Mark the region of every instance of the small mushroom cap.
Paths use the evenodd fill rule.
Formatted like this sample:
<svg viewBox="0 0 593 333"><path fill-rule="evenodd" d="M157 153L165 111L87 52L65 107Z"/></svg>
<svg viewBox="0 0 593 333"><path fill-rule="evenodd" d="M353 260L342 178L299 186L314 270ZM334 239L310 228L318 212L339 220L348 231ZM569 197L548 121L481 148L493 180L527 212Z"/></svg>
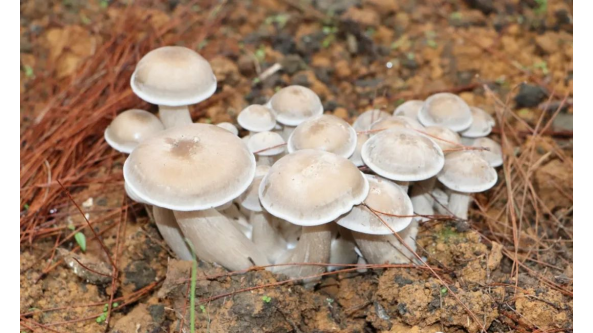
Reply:
<svg viewBox="0 0 593 333"><path fill-rule="evenodd" d="M360 133L358 134L357 135L357 140L355 150L353 154L349 158L349 159L355 166L359 167L364 165L364 163L362 159L361 154L362 147L364 144L370 137L368 134Z"/></svg>
<svg viewBox="0 0 593 333"><path fill-rule="evenodd" d="M475 193L485 191L494 186L497 181L497 174L494 168L474 151L461 151L448 154L443 168L438 175L438 180L447 187L455 191L467 193Z"/></svg>
<svg viewBox="0 0 593 333"><path fill-rule="evenodd" d="M259 196L262 207L273 215L298 225L307 226L314 226L330 222L352 209L353 205L360 204L368 194L369 187L368 182L360 171L347 159L338 155L318 150L300 150L294 153L284 156L275 163L260 184Z"/></svg>
<svg viewBox="0 0 593 333"><path fill-rule="evenodd" d="M240 112L237 118L237 121L241 127L249 131L254 132L259 132L270 131L274 129L277 125L275 116L271 110L265 106L261 105L254 104L247 107Z"/></svg>
<svg viewBox="0 0 593 333"><path fill-rule="evenodd" d="M285 125L292 126L297 126L309 118L323 114L323 107L319 98L311 89L301 86L293 85L281 89L273 95L267 106L274 112L277 121Z"/></svg>
<svg viewBox="0 0 593 333"><path fill-rule="evenodd" d="M418 114L418 120L425 126L443 126L457 132L467 129L472 124L472 117L470 109L466 102L456 95L449 93L437 93L426 99Z"/></svg>
<svg viewBox="0 0 593 333"><path fill-rule="evenodd" d="M475 139L472 144L473 147L484 147L490 150L477 150L475 151L478 155L484 159L493 167L500 167L503 163L503 157L502 148L500 144L493 140L486 137Z"/></svg>
<svg viewBox="0 0 593 333"><path fill-rule="evenodd" d="M184 126L170 128L142 142L130 155L124 165L124 178L130 187L141 199L157 206L179 211L202 210L219 206L237 197L246 190L253 179L256 167L255 157L238 137L218 126L206 124L192 124Z"/></svg>
<svg viewBox="0 0 593 333"><path fill-rule="evenodd" d="M238 130L236 126L228 122L222 122L215 125L222 128L230 132L235 135L237 135L239 134Z"/></svg>
<svg viewBox="0 0 593 333"><path fill-rule="evenodd" d="M322 115L309 119L297 126L288 139L287 147L289 154L298 150L309 149L313 149L326 151L348 158L353 154L356 147L356 131L345 121L333 115Z"/></svg>
<svg viewBox="0 0 593 333"><path fill-rule="evenodd" d="M407 101L400 105L394 110L393 115L396 116L402 116L410 118L416 120L418 116L418 114L424 103L424 101L418 100L409 100L411 101Z"/></svg>
<svg viewBox="0 0 593 333"><path fill-rule="evenodd" d="M431 139L436 143L437 143L442 150L449 150L453 149L460 148L459 145L461 145L461 139L458 133L451 130L445 127L439 126L429 126L424 129L424 132L428 134ZM448 152L443 152L446 154ZM443 140L439 140L439 138Z"/></svg>
<svg viewBox="0 0 593 333"><path fill-rule="evenodd" d="M338 225L357 232L376 235L383 235L392 234L393 231L398 232L406 228L412 222L413 208L412 203L406 192L398 185L386 179L372 175L365 175L369 183L370 191L364 203L374 210L379 212L402 216L400 217L392 216L376 213L382 218L380 219L373 212L363 205L354 206L350 212L342 216L336 221ZM381 220L382 219L392 229L389 229Z"/></svg>
<svg viewBox="0 0 593 333"><path fill-rule="evenodd" d="M401 181L417 181L426 179L435 175L440 171L444 164L444 155L440 147L428 137L409 129L403 128L394 128L379 132L371 137L363 146L361 154L363 160L366 165L377 174L389 179Z"/></svg>
<svg viewBox="0 0 593 333"><path fill-rule="evenodd" d="M358 132L362 131L366 131L370 130L372 125L376 122L385 119L392 117L388 113L377 109L373 109L375 110L370 110L366 111L359 115L353 124L353 128Z"/></svg>
<svg viewBox="0 0 593 333"><path fill-rule="evenodd" d="M422 131L424 130L424 126L414 119L402 116L391 116L391 117L375 122L371 127L372 131L384 129L397 128L395 127L405 128ZM375 134L374 132L370 134Z"/></svg>
<svg viewBox="0 0 593 333"><path fill-rule="evenodd" d="M132 109L123 112L118 115L105 130L104 137L108 144L114 149L120 152L129 154L142 141L151 136L164 130L165 128L161 121L154 115L147 111L136 109Z"/></svg>
<svg viewBox="0 0 593 333"><path fill-rule="evenodd" d="M471 126L467 129L461 132L461 135L465 137L477 138L478 137L484 137L490 134L495 124L495 121L493 117L482 109L475 107L470 107L471 112L473 120Z"/></svg>
<svg viewBox="0 0 593 333"><path fill-rule="evenodd" d="M261 212L262 208L260 204L259 199L258 193L260 184L263 178L269 171L271 167L268 165L262 164L257 166L255 176L252 182L246 191L239 196L238 201L242 207L251 211L257 212Z"/></svg>
<svg viewBox="0 0 593 333"><path fill-rule="evenodd" d="M210 97L216 91L216 78L208 61L191 49L179 46L166 46L154 50L146 54L139 62L131 78L131 87L136 95L147 102L159 105L178 106L196 104Z"/></svg>
<svg viewBox="0 0 593 333"><path fill-rule="evenodd" d="M248 147L251 152L260 156L275 156L284 153L285 149L285 142L281 135L275 132L259 132L259 133L252 134L247 142Z"/></svg>

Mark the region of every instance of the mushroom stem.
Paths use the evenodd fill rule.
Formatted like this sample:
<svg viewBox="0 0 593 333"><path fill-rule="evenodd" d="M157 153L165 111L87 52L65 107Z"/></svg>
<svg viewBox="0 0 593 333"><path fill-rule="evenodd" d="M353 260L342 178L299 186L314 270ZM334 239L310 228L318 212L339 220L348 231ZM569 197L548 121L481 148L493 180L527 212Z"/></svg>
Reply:
<svg viewBox="0 0 593 333"><path fill-rule="evenodd" d="M159 105L159 116L166 129L169 128L181 125L191 124L192 120L190 114L189 109L187 105L174 107L170 106Z"/></svg>
<svg viewBox="0 0 593 333"><path fill-rule="evenodd" d="M395 263L396 264L413 262L414 255L400 242L396 236L392 234L384 235L371 235L352 231L352 234L360 251L367 262L373 264ZM415 251L416 247L415 240L418 230L418 221L412 221L410 225L398 233L398 234L410 248Z"/></svg>
<svg viewBox="0 0 593 333"><path fill-rule="evenodd" d="M433 205L434 201L432 198L431 193L433 189L436 182L436 177L432 177L425 180L417 182L412 186L410 198L412 203L414 212L421 215L434 215L434 210ZM420 217L417 219L421 222L428 220L428 218Z"/></svg>
<svg viewBox="0 0 593 333"><path fill-rule="evenodd" d="M184 237L175 219L173 211L161 207L153 206L153 216L157 227L161 235L165 241L177 256L182 260L192 260L192 255L185 242Z"/></svg>
<svg viewBox="0 0 593 333"><path fill-rule="evenodd" d="M461 219L467 220L470 201L471 199L470 194L468 193L459 192L451 190L450 192L449 199L448 209L457 217Z"/></svg>
<svg viewBox="0 0 593 333"><path fill-rule="evenodd" d="M286 242L278 232L278 230L274 227L274 223L277 218L266 212L262 211L263 212L251 212L249 219L253 229L252 238L253 243L259 248L261 252L265 254L271 263L275 263L279 256L288 250Z"/></svg>
<svg viewBox="0 0 593 333"><path fill-rule="evenodd" d="M357 262L358 256L354 249L355 249L356 245L352 236L351 231L345 228L339 227L339 238L337 237L332 239L331 244L330 263L335 264L353 264ZM327 271L331 271L338 270L344 267L338 266L329 266Z"/></svg>
<svg viewBox="0 0 593 333"><path fill-rule="evenodd" d="M321 224L323 225L302 227L302 233L297 245L292 251L278 259L277 264L304 263L329 263L332 232L331 223ZM284 266L275 266L272 272L284 274L292 278L297 278L320 274L326 270L326 266L320 266L310 265L305 266L297 265L288 265ZM321 276L304 281L311 282L319 280Z"/></svg>
<svg viewBox="0 0 593 333"><path fill-rule="evenodd" d="M282 132L280 133L282 137L285 141L288 141L288 139L296 128L296 126L293 126L283 125Z"/></svg>
<svg viewBox="0 0 593 333"><path fill-rule="evenodd" d="M200 211L174 211L175 216L183 233L189 238L195 248L196 254L200 259L217 263L232 271L239 270L243 270L255 265L268 265L269 263L267 259L245 235L234 226L232 221L214 209L209 209Z"/></svg>
<svg viewBox="0 0 593 333"><path fill-rule="evenodd" d="M246 238L251 239L252 235L253 226L248 222L248 216L241 212L237 206L233 203L228 207L225 210L215 209L230 220L236 228L244 234Z"/></svg>

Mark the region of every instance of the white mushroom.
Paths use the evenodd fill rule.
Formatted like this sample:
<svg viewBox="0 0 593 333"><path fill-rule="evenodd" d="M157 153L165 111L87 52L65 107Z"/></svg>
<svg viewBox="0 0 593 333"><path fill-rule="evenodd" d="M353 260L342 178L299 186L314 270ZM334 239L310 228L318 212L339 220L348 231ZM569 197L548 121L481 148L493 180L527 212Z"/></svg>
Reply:
<svg viewBox="0 0 593 333"><path fill-rule="evenodd" d="M117 116L106 129L104 133L104 137L107 143L114 149L120 152L128 154L132 152L135 147L143 140L165 129L165 127L157 117L151 113L147 111L136 109L124 111Z"/></svg>
<svg viewBox="0 0 593 333"><path fill-rule="evenodd" d="M472 116L470 108L465 101L456 95L449 93L437 93L427 98L424 103L418 114L418 120L425 126L443 126L457 132L462 131L470 127L472 123Z"/></svg>
<svg viewBox="0 0 593 333"><path fill-rule="evenodd" d="M354 153L356 146L356 131L345 121L333 115L321 115L309 119L298 125L290 136L287 143L287 148L289 153L305 149L313 149L326 151L348 158Z"/></svg>

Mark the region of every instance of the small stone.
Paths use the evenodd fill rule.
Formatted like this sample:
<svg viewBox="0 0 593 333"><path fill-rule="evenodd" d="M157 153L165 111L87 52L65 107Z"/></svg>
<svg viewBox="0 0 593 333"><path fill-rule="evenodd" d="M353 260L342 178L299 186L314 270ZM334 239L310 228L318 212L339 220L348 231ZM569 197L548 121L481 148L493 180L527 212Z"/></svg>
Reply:
<svg viewBox="0 0 593 333"><path fill-rule="evenodd" d="M335 109L333 113L334 116L344 119L344 120L348 119L348 112L346 109L342 107L339 107Z"/></svg>
<svg viewBox="0 0 593 333"><path fill-rule="evenodd" d="M539 86L527 84L522 84L518 93L514 99L518 107L534 107L544 100L546 96L546 92Z"/></svg>
<svg viewBox="0 0 593 333"><path fill-rule="evenodd" d="M343 60L339 60L335 65L335 73L338 78L343 79L348 77L352 74L351 69L351 64L347 62L349 61Z"/></svg>
<svg viewBox="0 0 593 333"><path fill-rule="evenodd" d="M292 54L287 56L282 59L281 64L283 69L287 74L292 75L301 70L305 69L306 65L303 60L300 56L295 54Z"/></svg>
<svg viewBox="0 0 593 333"><path fill-rule="evenodd" d="M241 74L248 77L253 76L255 73L255 65L253 57L250 56L245 54L240 56L237 63L238 63L238 68Z"/></svg>
<svg viewBox="0 0 593 333"><path fill-rule="evenodd" d="M154 269L145 261L133 261L125 267L124 272L124 284L133 284L136 291L146 286L155 281L156 273Z"/></svg>
<svg viewBox="0 0 593 333"><path fill-rule="evenodd" d="M495 10L493 0L465 0L466 3L471 7L479 10L485 14L487 15Z"/></svg>

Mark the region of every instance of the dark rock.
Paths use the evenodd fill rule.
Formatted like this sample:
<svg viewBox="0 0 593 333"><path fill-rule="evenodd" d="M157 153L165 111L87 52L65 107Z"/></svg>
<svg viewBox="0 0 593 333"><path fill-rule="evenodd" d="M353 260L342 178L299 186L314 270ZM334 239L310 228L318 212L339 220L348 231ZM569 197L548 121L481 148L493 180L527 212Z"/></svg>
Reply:
<svg viewBox="0 0 593 333"><path fill-rule="evenodd" d="M546 96L546 92L544 91L542 87L534 85L526 84L522 84L518 93L514 99L518 107L534 107L544 100Z"/></svg>
<svg viewBox="0 0 593 333"><path fill-rule="evenodd" d="M284 32L279 33L279 34L272 36L272 41L271 41L273 49L280 52L285 55L287 55L296 52L296 44L292 36Z"/></svg>
<svg viewBox="0 0 593 333"><path fill-rule="evenodd" d="M310 85L310 83L306 74L304 73L300 73L292 77L291 82L291 84L296 85L300 85L305 87L309 87Z"/></svg>
<svg viewBox="0 0 593 333"><path fill-rule="evenodd" d="M338 104L335 100L328 100L330 101L326 101L323 105L324 110L328 111L332 111L336 109L339 105Z"/></svg>
<svg viewBox="0 0 593 333"><path fill-rule="evenodd" d="M146 286L155 281L156 273L154 269L145 261L134 261L129 263L124 270L124 284L133 284L136 291Z"/></svg>
<svg viewBox="0 0 593 333"><path fill-rule="evenodd" d="M368 88L371 87L375 87L381 85L383 81L383 79L379 78L376 79L358 80L357 80L353 83L357 86L360 87L364 87Z"/></svg>
<svg viewBox="0 0 593 333"><path fill-rule="evenodd" d="M322 82L326 85L330 83L331 79L331 72L334 70L331 68L314 68L314 72L316 77Z"/></svg>
<svg viewBox="0 0 593 333"><path fill-rule="evenodd" d="M396 275L398 276L395 276L394 281L396 283L400 286L408 285L413 283L413 281L404 277L400 275Z"/></svg>
<svg viewBox="0 0 593 333"><path fill-rule="evenodd" d="M323 41L326 37L326 34L321 31L315 33L302 36L300 40L297 43L297 48L300 53L306 55L310 55L317 52L321 49Z"/></svg>
<svg viewBox="0 0 593 333"><path fill-rule="evenodd" d="M281 64L283 69L287 74L292 75L301 70L305 69L306 65L303 60L300 56L295 54L292 54L287 56L282 59Z"/></svg>
<svg viewBox="0 0 593 333"><path fill-rule="evenodd" d="M165 318L165 312L164 305L160 304L156 304L148 306L148 311L154 322L158 324L162 323Z"/></svg>
<svg viewBox="0 0 593 333"><path fill-rule="evenodd" d="M495 10L494 4L493 0L465 0L466 3L472 8L479 10L485 14L487 15Z"/></svg>
<svg viewBox="0 0 593 333"><path fill-rule="evenodd" d="M571 114L563 113L559 113L553 121L553 128L556 130L565 130L572 131L573 129L573 115Z"/></svg>
<svg viewBox="0 0 593 333"><path fill-rule="evenodd" d="M418 63L415 59L415 57L410 57L406 56L401 58L401 63L404 67L408 69L413 70L417 69L419 67Z"/></svg>

